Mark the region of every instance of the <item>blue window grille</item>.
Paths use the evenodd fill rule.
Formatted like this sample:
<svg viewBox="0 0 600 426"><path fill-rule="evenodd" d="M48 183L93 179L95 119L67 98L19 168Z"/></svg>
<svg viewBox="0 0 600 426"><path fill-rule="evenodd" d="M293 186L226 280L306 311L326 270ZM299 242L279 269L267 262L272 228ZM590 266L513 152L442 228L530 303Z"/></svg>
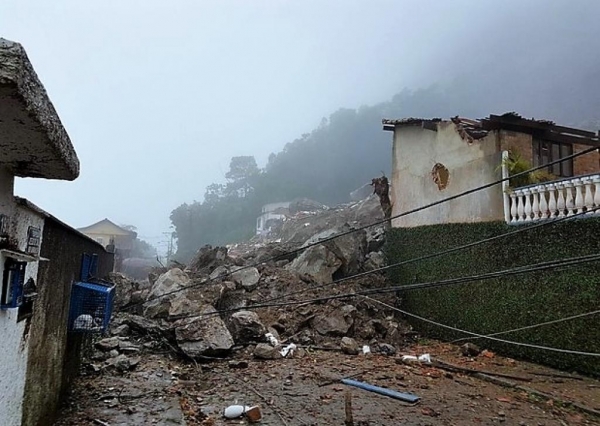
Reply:
<svg viewBox="0 0 600 426"><path fill-rule="evenodd" d="M2 286L0 305L0 309L7 309L20 307L23 303L23 293L26 262L19 262L12 259L8 259L5 263L4 275L2 279Z"/></svg>
<svg viewBox="0 0 600 426"><path fill-rule="evenodd" d="M73 332L88 333L105 333L108 327L112 313L114 294L114 286L110 286L98 283L90 282L95 279L97 272L98 255L83 254L80 282L75 283L72 289L70 310L69 317L69 331Z"/></svg>

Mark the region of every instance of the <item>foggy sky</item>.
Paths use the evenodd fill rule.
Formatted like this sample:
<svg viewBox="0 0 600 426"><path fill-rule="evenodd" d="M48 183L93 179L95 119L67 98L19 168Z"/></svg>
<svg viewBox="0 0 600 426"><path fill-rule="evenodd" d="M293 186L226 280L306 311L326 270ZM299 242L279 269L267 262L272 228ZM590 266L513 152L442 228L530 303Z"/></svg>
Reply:
<svg viewBox="0 0 600 426"><path fill-rule="evenodd" d="M486 1L312 0L308 1L228 0L159 1L153 0L43 1L0 0L0 36L23 44L71 138L81 162L81 176L72 183L19 178L15 191L73 226L82 227L107 217L117 223L137 225L141 237L154 244L166 238L161 233L170 230L169 212L182 203L201 199L207 184L223 181L232 155L255 155L261 167L270 153L317 126L322 119L341 107L355 108L384 101L404 88L412 89L459 80L478 89L476 94L487 99L488 113L501 113L519 107L524 115L555 114L557 105L543 96L555 89L564 95L564 110L577 111L582 79L598 84L600 40L597 29L600 3L594 0L562 1Z"/></svg>

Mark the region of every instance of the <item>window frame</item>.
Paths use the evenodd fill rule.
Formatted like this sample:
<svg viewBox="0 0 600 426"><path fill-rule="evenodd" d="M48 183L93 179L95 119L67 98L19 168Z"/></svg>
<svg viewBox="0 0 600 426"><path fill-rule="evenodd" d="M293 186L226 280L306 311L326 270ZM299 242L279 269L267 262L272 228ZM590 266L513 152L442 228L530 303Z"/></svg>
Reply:
<svg viewBox="0 0 600 426"><path fill-rule="evenodd" d="M536 167L546 163L550 163L559 159L573 154L573 145L568 143L563 143L550 141L539 138L533 138L532 149L533 166ZM572 158L571 159L552 165L547 168L547 172L559 178L568 178L574 176L574 162Z"/></svg>

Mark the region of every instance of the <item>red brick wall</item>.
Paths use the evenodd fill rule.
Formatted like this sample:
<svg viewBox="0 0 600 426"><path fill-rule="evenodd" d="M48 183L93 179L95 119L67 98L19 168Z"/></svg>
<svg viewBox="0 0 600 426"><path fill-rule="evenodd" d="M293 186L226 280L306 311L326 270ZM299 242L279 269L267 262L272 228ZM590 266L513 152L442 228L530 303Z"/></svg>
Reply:
<svg viewBox="0 0 600 426"><path fill-rule="evenodd" d="M504 130L502 130L500 134L500 145L501 151L507 150L519 153L523 159L533 165L533 159L532 136L528 134Z"/></svg>
<svg viewBox="0 0 600 426"><path fill-rule="evenodd" d="M523 159L533 165L532 135L503 130L500 132L500 150L512 150L519 153ZM597 151L577 157L573 161L573 171L575 176L596 173L600 173L600 153ZM573 152L578 153L591 147L588 145L573 144Z"/></svg>
<svg viewBox="0 0 600 426"><path fill-rule="evenodd" d="M574 163L574 175L582 175L596 173L600 173L600 153L596 151L575 158L573 161ZM574 153L580 152L591 147L587 145L581 145L575 144L573 149Z"/></svg>

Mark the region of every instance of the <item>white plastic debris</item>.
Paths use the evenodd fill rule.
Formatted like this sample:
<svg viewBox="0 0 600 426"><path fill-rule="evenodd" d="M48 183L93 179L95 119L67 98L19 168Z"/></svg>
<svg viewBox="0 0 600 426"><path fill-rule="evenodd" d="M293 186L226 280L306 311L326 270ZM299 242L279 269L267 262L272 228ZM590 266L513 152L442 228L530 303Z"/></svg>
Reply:
<svg viewBox="0 0 600 426"><path fill-rule="evenodd" d="M225 409L223 413L224 417L228 419L233 419L241 417L246 411L250 410L250 407L246 406L237 405L233 405L226 408Z"/></svg>
<svg viewBox="0 0 600 426"><path fill-rule="evenodd" d="M297 348L295 344L291 343L280 351L280 355L281 353L282 357L286 357L289 353L289 355L293 355L294 350Z"/></svg>
<svg viewBox="0 0 600 426"><path fill-rule="evenodd" d="M418 360L421 362L427 363L431 363L431 361L430 354L424 354L420 356L419 355Z"/></svg>
<svg viewBox="0 0 600 426"><path fill-rule="evenodd" d="M279 343L272 333L267 333L265 336L271 346L275 347L279 346Z"/></svg>
<svg viewBox="0 0 600 426"><path fill-rule="evenodd" d="M93 317L91 315L83 314L77 317L74 322L73 328L77 330L92 330L95 326Z"/></svg>
<svg viewBox="0 0 600 426"><path fill-rule="evenodd" d="M419 356L407 355L402 356L402 361L405 363L419 363L417 362L426 363L431 363L431 359L430 354L424 354Z"/></svg>
<svg viewBox="0 0 600 426"><path fill-rule="evenodd" d="M367 354L371 353L370 346L366 345L365 344L362 348L362 352L363 354Z"/></svg>

